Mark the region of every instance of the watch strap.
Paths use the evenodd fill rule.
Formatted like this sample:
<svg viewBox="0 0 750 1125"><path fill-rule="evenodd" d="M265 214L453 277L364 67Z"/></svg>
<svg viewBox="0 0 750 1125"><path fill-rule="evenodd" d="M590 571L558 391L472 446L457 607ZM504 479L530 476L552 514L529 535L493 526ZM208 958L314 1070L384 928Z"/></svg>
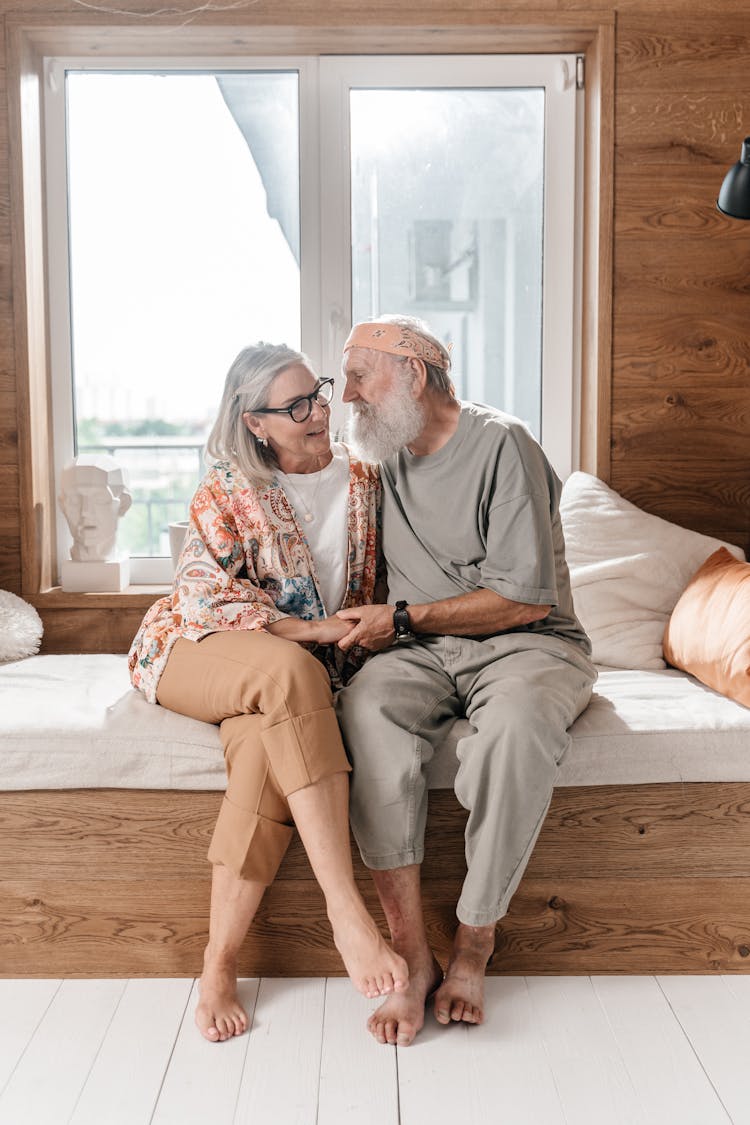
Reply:
<svg viewBox="0 0 750 1125"><path fill-rule="evenodd" d="M408 603L403 600L398 600L396 604L393 616L393 625L396 641L410 640L414 637L408 612Z"/></svg>

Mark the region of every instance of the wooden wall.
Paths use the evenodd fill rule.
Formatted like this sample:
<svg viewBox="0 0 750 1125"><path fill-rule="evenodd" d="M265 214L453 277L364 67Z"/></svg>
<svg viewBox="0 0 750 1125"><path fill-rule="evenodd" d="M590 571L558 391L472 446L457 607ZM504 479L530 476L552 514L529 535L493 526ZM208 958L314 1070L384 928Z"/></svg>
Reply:
<svg viewBox="0 0 750 1125"><path fill-rule="evenodd" d="M616 18L614 277L608 475L613 487L644 508L684 525L737 542L750 553L750 226L726 219L715 210L715 200L724 172L738 159L741 141L750 131L750 17L744 0L707 0L696 17L692 0L666 0L656 11L651 0L603 0L597 7ZM10 193L11 178L5 49L17 21L72 20L143 27L157 9L174 13L157 17L159 37L168 35L169 27L218 19L237 25L440 25L479 24L526 17L524 1L470 0L417 0L405 10L393 0L374 7L363 0L240 0L235 4L171 0L168 8L147 0L4 0L0 60L0 588L22 592L22 575L18 419L19 309L14 309ZM44 602L47 651L123 648L150 596L145 594L106 610L101 600L88 600L84 608L62 597ZM569 20L587 6L571 0L538 0L534 8L554 24L555 15Z"/></svg>
<svg viewBox="0 0 750 1125"><path fill-rule="evenodd" d="M681 5L657 15L631 11L618 14L617 29L613 380L611 442L611 484L635 503L665 518L750 547L750 223L727 219L713 206L726 169L739 159L741 140L750 130L750 11L716 3L703 6L700 18Z"/></svg>

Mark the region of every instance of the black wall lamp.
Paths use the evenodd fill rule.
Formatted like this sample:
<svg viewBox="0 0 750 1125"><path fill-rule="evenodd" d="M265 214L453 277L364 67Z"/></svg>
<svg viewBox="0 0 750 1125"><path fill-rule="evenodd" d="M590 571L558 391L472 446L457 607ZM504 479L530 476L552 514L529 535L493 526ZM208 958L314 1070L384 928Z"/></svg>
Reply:
<svg viewBox="0 0 750 1125"><path fill-rule="evenodd" d="M720 211L730 217L746 220L750 220L750 136L743 141L740 159L729 171L725 177L718 196L717 206Z"/></svg>

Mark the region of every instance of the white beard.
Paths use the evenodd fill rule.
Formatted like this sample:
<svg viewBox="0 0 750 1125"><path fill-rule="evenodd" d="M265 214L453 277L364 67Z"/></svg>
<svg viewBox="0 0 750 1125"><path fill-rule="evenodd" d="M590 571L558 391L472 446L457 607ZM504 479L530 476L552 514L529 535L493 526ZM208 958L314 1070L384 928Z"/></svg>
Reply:
<svg viewBox="0 0 750 1125"><path fill-rule="evenodd" d="M424 409L413 397L409 383L398 381L385 399L379 404L358 403L354 405L351 427L351 439L358 453L364 460L381 461L394 455L417 438L423 428L425 419Z"/></svg>

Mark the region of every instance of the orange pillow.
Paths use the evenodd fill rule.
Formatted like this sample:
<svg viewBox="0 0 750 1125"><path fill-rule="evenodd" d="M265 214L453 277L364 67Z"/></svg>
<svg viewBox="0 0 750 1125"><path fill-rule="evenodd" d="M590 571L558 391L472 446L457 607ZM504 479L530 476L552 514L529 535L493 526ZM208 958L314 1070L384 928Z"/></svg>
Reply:
<svg viewBox="0 0 750 1125"><path fill-rule="evenodd" d="M722 547L711 555L692 578L679 599L667 624L663 641L664 655L669 664L688 672L715 690L750 707L750 563L740 562Z"/></svg>

